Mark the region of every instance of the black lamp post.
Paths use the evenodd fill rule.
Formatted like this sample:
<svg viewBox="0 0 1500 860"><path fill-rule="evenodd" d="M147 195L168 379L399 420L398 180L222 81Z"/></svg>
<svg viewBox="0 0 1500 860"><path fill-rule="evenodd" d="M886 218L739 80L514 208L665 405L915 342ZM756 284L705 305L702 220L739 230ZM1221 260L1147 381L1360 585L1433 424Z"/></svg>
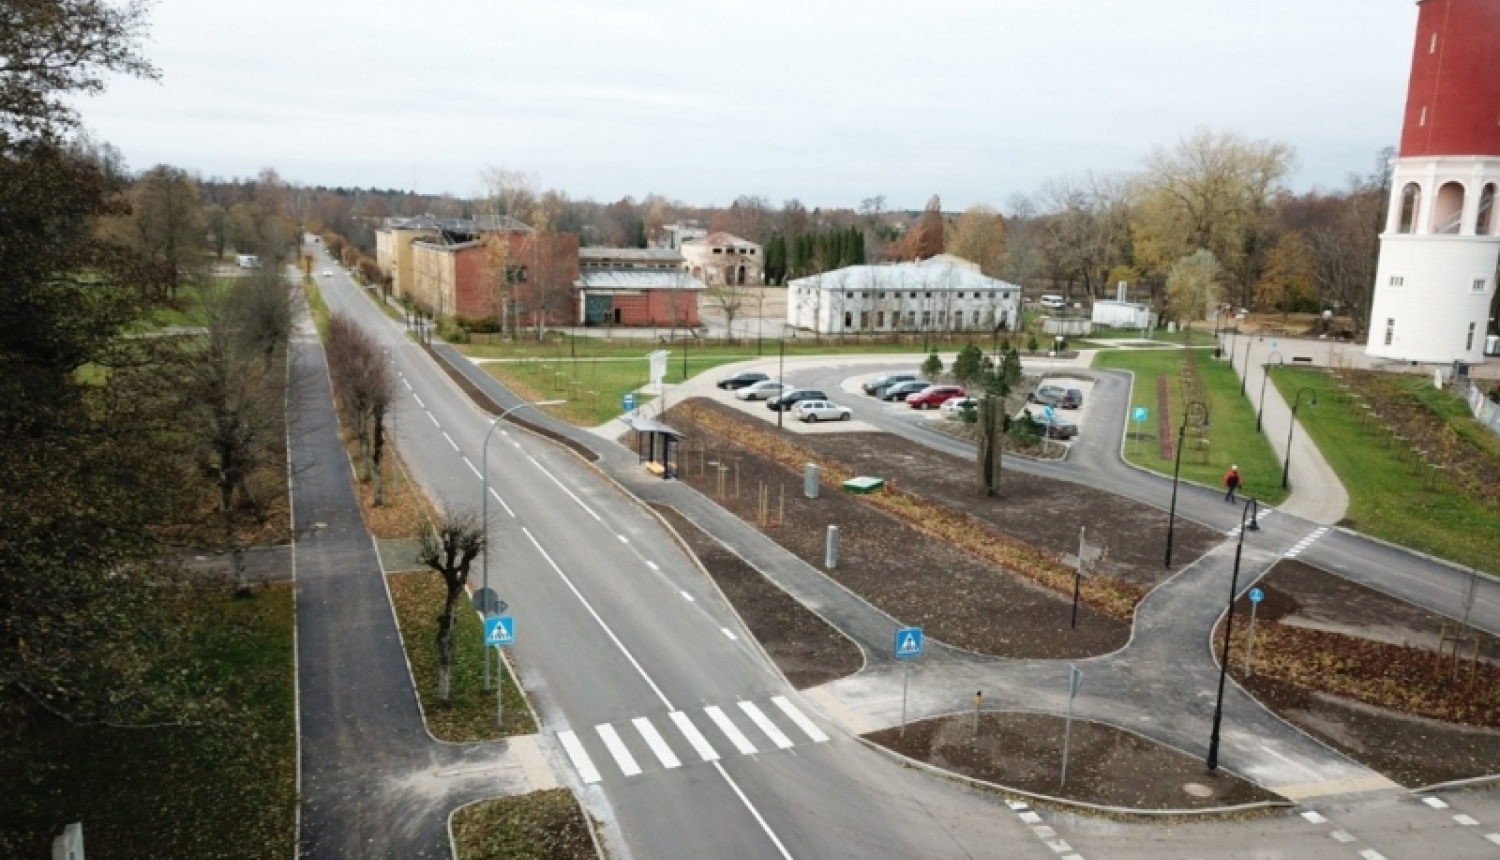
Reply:
<svg viewBox="0 0 1500 860"><path fill-rule="evenodd" d="M1302 393L1311 393L1310 405L1317 406L1316 390L1308 387L1298 389L1291 412L1291 421L1289 427L1286 451L1281 486L1284 491L1288 488L1290 455L1293 435L1296 424L1296 414Z"/></svg>
<svg viewBox="0 0 1500 860"><path fill-rule="evenodd" d="M1215 308L1214 315L1215 327L1214 334L1215 346L1214 359L1222 357L1223 349L1220 339L1221 324L1224 308L1225 306L1221 303Z"/></svg>
<svg viewBox="0 0 1500 860"><path fill-rule="evenodd" d="M1249 499L1242 511L1241 526L1236 548L1227 616L1225 625L1218 690L1206 763L1210 772L1217 770L1223 702L1237 593L1237 583L1245 531L1256 530L1256 519L1258 515L1258 503L1253 499ZM1245 514L1250 514L1251 518L1248 526L1245 519Z"/></svg>
<svg viewBox="0 0 1500 860"><path fill-rule="evenodd" d="M1261 433L1262 425L1263 408L1266 385L1268 380L1272 357L1276 358L1279 365L1284 365L1284 360L1278 350L1267 357L1263 370L1263 379L1257 411L1256 432Z"/></svg>
<svg viewBox="0 0 1500 860"><path fill-rule="evenodd" d="M1175 526L1175 512L1182 454L1186 428L1193 415L1194 406L1202 411L1201 426L1209 426L1209 409L1203 402L1195 400L1187 404L1183 420L1179 429L1174 467L1171 501L1169 512L1169 523L1166 541L1164 566L1170 568L1171 564Z"/></svg>

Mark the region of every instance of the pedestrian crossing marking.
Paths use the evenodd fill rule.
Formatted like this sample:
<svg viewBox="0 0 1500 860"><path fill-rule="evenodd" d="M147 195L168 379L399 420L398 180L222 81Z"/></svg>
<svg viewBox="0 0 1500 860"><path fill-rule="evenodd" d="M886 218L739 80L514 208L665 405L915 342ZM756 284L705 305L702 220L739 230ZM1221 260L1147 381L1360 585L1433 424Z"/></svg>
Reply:
<svg viewBox="0 0 1500 860"><path fill-rule="evenodd" d="M704 709L706 713L743 756L756 753L757 749L724 713L718 706L710 706Z"/></svg>
<svg viewBox="0 0 1500 860"><path fill-rule="evenodd" d="M674 711L669 714L670 718L704 762L717 761L720 757L684 712Z"/></svg>
<svg viewBox="0 0 1500 860"><path fill-rule="evenodd" d="M790 719L815 743L827 742L830 737L798 709L785 696L775 696L771 701Z"/></svg>
<svg viewBox="0 0 1500 860"><path fill-rule="evenodd" d="M639 733L664 767L670 769L679 767L681 763L651 722L643 716L631 721Z"/></svg>
<svg viewBox="0 0 1500 860"><path fill-rule="evenodd" d="M754 703L747 701L740 701L738 704L741 709L772 742L780 749L790 748L794 744L765 715Z"/></svg>
<svg viewBox="0 0 1500 860"><path fill-rule="evenodd" d="M598 734L622 771L627 777L641 774L641 769L611 724L601 724L595 727Z"/></svg>
<svg viewBox="0 0 1500 860"><path fill-rule="evenodd" d="M565 730L558 732L557 736L585 785L597 783L601 780L601 776L593 764L588 754L574 732Z"/></svg>

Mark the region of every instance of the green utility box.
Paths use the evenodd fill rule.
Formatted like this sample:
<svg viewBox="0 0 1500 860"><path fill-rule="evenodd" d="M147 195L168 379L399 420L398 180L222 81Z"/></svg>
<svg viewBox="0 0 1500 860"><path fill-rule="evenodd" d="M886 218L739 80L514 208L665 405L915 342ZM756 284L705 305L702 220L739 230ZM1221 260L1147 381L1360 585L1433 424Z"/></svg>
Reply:
<svg viewBox="0 0 1500 860"><path fill-rule="evenodd" d="M857 494L870 494L885 486L886 480L876 477L861 476L847 480L842 485L844 491Z"/></svg>

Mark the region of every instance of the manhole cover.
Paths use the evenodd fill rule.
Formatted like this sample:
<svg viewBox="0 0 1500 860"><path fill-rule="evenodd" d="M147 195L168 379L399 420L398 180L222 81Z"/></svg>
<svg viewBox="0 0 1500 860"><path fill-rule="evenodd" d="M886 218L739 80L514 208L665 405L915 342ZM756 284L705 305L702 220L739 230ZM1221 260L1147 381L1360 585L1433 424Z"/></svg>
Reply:
<svg viewBox="0 0 1500 860"><path fill-rule="evenodd" d="M1183 789L1188 795L1198 798L1208 798L1214 795L1213 789L1205 785L1198 783L1188 783L1183 785Z"/></svg>

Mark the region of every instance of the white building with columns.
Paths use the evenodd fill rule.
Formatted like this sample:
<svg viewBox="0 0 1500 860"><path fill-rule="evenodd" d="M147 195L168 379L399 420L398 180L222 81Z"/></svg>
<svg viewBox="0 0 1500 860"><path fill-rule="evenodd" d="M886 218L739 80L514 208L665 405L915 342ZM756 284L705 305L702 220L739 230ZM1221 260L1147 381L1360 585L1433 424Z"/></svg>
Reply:
<svg viewBox="0 0 1500 860"><path fill-rule="evenodd" d="M913 263L853 266L790 281L787 286L787 323L796 328L823 334L921 332L993 332L996 328L1013 329L1020 317L1021 286L982 275L968 261L940 257Z"/></svg>

